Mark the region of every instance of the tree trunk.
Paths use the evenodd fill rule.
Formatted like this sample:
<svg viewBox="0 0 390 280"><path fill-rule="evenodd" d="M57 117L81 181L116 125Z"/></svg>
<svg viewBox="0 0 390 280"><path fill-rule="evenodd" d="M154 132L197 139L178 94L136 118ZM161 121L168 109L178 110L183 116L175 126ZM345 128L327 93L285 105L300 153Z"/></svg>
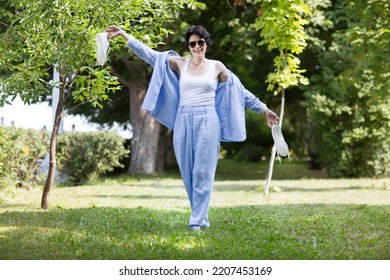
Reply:
<svg viewBox="0 0 390 280"><path fill-rule="evenodd" d="M269 189L272 177L273 172L273 168L276 154L276 149L275 145L273 145L269 166L268 173L266 181L265 190L265 195L269 195ZM283 88L281 92L281 106L279 118L279 123L280 127L282 127L283 117L284 117L285 97L285 89ZM285 50L284 53L284 69L286 68L287 58L287 54Z"/></svg>
<svg viewBox="0 0 390 280"><path fill-rule="evenodd" d="M129 173L148 174L156 173L158 164L162 160L157 157L159 148L160 133L162 128L160 124L149 114L141 109L141 105L133 101L139 96L145 94L145 89L132 88L130 96L131 102L130 108L131 123L133 130L133 137L131 147L131 159L129 169Z"/></svg>
<svg viewBox="0 0 390 280"><path fill-rule="evenodd" d="M157 158L158 162L157 171L163 171L168 167L177 166L177 163L173 148L173 135L172 131L164 127L163 127L161 131L160 140Z"/></svg>
<svg viewBox="0 0 390 280"><path fill-rule="evenodd" d="M269 188L271 181L273 172L273 168L276 155L276 149L275 145L273 145L269 166L268 173L266 181L265 190L265 195L268 195L269 193ZM283 89L281 93L281 112L279 116L280 117L279 122L280 127L282 127L282 123L283 119L285 102L285 90Z"/></svg>
<svg viewBox="0 0 390 280"><path fill-rule="evenodd" d="M65 97L65 88L61 87L60 91L60 95L56 111L54 123L50 141L49 162L49 169L45 185L43 191L41 203L41 208L48 209L49 205L48 200L49 195L54 182L55 175L56 169L56 149L58 134L60 127L62 119L62 112L64 108L66 98Z"/></svg>
<svg viewBox="0 0 390 280"><path fill-rule="evenodd" d="M130 100L130 122L132 126L133 133L129 171L130 173L145 174L152 174L159 170L157 170L158 163L162 159L158 159L159 143L162 127L149 113L141 109L141 107L146 91L146 84L138 81L129 82Z"/></svg>
<svg viewBox="0 0 390 280"><path fill-rule="evenodd" d="M49 169L45 185L43 191L41 202L41 208L48 209L49 205L49 200L48 200L51 189L54 183L56 169L57 165L56 158L56 151L57 141L62 119L63 119L63 111L65 107L65 104L69 96L73 80L71 81L68 77L68 83L65 83L66 78L63 72L63 66L60 65L58 69L59 69L59 80L60 84L59 93L59 97L55 115L53 127L50 141L49 162ZM75 78L75 74L73 78Z"/></svg>
<svg viewBox="0 0 390 280"><path fill-rule="evenodd" d="M148 67L143 61L126 61L126 68L130 71L135 74L128 78L120 74L119 70L111 68L111 71L128 89L130 101L130 123L132 127L133 136L131 146L130 163L128 173L147 174L152 174L159 171L163 171L165 167L165 163L166 151L173 148L168 147L167 140L171 143L166 135L170 133L148 113L141 108L146 92L148 85L149 78L148 71Z"/></svg>
<svg viewBox="0 0 390 280"><path fill-rule="evenodd" d="M50 148L49 159L50 157L49 165L49 169L47 177L42 196L41 205L42 209L48 209L49 205L48 200L49 194L53 185L55 176L56 168L56 147L59 129L61 120L55 122L51 136L50 143ZM56 114L56 120L58 117L57 112Z"/></svg>

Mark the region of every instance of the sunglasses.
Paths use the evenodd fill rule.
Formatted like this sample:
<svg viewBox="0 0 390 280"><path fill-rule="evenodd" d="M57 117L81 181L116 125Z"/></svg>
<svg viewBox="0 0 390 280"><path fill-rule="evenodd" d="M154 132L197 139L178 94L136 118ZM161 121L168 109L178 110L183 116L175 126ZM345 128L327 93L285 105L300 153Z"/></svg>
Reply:
<svg viewBox="0 0 390 280"><path fill-rule="evenodd" d="M194 48L195 48L195 47L197 43L199 47L203 47L206 43L206 41L202 39L203 40L196 41L192 41L188 43L189 47Z"/></svg>

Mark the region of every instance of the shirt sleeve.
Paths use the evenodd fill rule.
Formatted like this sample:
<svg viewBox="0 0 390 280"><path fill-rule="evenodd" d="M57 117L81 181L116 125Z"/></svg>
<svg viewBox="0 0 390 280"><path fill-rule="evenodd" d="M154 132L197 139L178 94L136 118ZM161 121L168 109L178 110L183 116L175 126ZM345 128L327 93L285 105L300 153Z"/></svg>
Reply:
<svg viewBox="0 0 390 280"><path fill-rule="evenodd" d="M128 41L127 39L126 45L141 59L153 67L154 67L159 52L152 49L143 43L139 41L132 36L130 35Z"/></svg>
<svg viewBox="0 0 390 280"><path fill-rule="evenodd" d="M245 107L246 109L250 109L254 111L259 114L265 111L267 108L266 104L260 101L256 96L246 89L244 90L245 94Z"/></svg>

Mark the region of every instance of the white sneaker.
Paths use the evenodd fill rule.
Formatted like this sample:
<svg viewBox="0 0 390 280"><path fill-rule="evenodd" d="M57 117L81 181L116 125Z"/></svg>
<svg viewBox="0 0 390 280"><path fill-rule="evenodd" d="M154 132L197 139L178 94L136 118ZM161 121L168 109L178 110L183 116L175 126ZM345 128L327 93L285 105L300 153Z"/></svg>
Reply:
<svg viewBox="0 0 390 280"><path fill-rule="evenodd" d="M107 33L103 32L96 35L96 46L97 44L96 56L98 65L102 66L106 63L109 47L109 42L107 37Z"/></svg>
<svg viewBox="0 0 390 280"><path fill-rule="evenodd" d="M289 148L283 137L281 129L282 128L278 125L273 125L271 129L272 131L272 136L274 140L275 146L277 153L278 156L284 157L288 156L290 160L289 153Z"/></svg>

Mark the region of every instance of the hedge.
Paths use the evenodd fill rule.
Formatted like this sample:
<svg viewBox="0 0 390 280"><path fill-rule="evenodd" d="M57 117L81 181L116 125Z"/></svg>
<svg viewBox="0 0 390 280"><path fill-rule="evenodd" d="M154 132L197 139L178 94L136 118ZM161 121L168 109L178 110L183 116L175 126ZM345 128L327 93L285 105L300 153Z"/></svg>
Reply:
<svg viewBox="0 0 390 280"><path fill-rule="evenodd" d="M120 138L116 132L68 132L59 135L57 146L57 170L62 174L66 174L68 183L77 184L85 183L98 177L119 167L123 167L123 161L129 155L129 151L125 146L125 139ZM0 126L0 190L11 189L17 187L23 187L30 188L38 184L43 184L47 173L42 172L42 163L46 155L48 157L50 136L48 131L42 131L12 127L4 127Z"/></svg>

